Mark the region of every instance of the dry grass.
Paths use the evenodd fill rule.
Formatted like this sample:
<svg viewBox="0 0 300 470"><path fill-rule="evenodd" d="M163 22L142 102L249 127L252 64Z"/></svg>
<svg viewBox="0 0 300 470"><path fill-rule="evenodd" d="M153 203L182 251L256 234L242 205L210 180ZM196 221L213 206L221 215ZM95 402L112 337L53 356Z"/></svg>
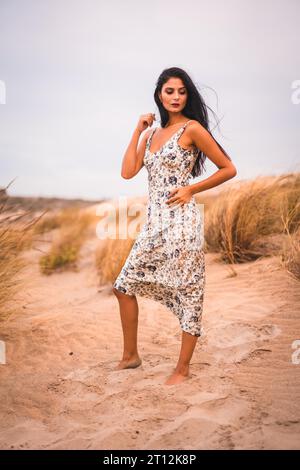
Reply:
<svg viewBox="0 0 300 470"><path fill-rule="evenodd" d="M18 307L16 302L20 289L24 285L24 281L20 276L27 263L22 256L23 251L31 247L34 240L34 227L39 219L30 218L30 212L20 213L9 211L6 205L7 200L4 189L1 193L0 218L0 310L0 321L6 320L12 313L15 313Z"/></svg>
<svg viewBox="0 0 300 470"><path fill-rule="evenodd" d="M42 216L36 225L34 231L39 234L43 234L52 230L58 228L76 225L80 218L85 217L87 222L89 223L89 220L86 215L84 217L85 210L77 206L71 206L59 210L51 211L47 210ZM96 215L94 215L94 220L97 221ZM92 223L92 214L90 214L91 218L90 220Z"/></svg>
<svg viewBox="0 0 300 470"><path fill-rule="evenodd" d="M96 255L96 264L99 274L99 283L102 284L110 283L114 282L122 267L132 247L135 240L130 238L122 240L123 239L108 239L102 242L97 250Z"/></svg>
<svg viewBox="0 0 300 470"><path fill-rule="evenodd" d="M21 274L27 264L26 258L22 256L24 251L34 247L34 243L40 241L38 235L59 227L59 233L48 254L41 259L41 268L43 272L49 273L56 269L62 269L71 265L75 266L81 245L91 228L92 223L98 220L95 214L86 211L83 207L91 205L80 200L75 202L74 206L70 206L72 201L57 199L55 213L51 212L48 208L42 213L36 207L37 203L41 198L27 198L23 204L23 198L13 198L7 195L7 188L14 182L12 181L4 188L0 189L0 322L6 319L12 314L18 311L19 294L30 281ZM48 201L44 197L39 209L52 204L52 200ZM58 212L59 207L63 208Z"/></svg>
<svg viewBox="0 0 300 470"><path fill-rule="evenodd" d="M53 228L60 227L59 231L53 242L49 252L41 257L39 261L41 272L48 275L56 271L60 271L68 269L76 269L80 248L87 237L89 233L89 229L96 219L95 215L79 209L75 207L62 210L60 213L54 215L43 222L38 229L39 232L47 230L51 227Z"/></svg>
<svg viewBox="0 0 300 470"><path fill-rule="evenodd" d="M274 255L281 255L287 269L297 277L299 269L299 249L298 234L300 218L300 173L292 173L276 177L259 177L254 180L237 182L217 194L202 193L196 194L196 202L205 206L205 251L220 252L220 259L227 263L239 263L254 260L260 257ZM100 276L100 283L113 282L120 271L132 247L134 241L130 238L123 240L117 238L104 240L100 244L96 254L96 263Z"/></svg>
<svg viewBox="0 0 300 470"><path fill-rule="evenodd" d="M117 208L111 218L112 222L116 222L117 232L117 238L108 238L101 241L97 250L96 251L95 261L97 270L99 274L99 283L102 284L110 283L114 282L122 267L135 241L136 237L140 230L145 220L145 211L142 215L138 214L130 216L127 215L127 219L128 227L132 222L132 231L130 231L127 237L123 239L118 237L120 223L119 225L120 216L119 211Z"/></svg>
<svg viewBox="0 0 300 470"><path fill-rule="evenodd" d="M6 320L15 310L13 303L17 296L22 283L19 275L25 266L25 262L21 255L22 251L31 244L31 236L28 232L24 231L24 227L3 227L1 222L0 233L0 249L1 253L0 262L0 320Z"/></svg>
<svg viewBox="0 0 300 470"><path fill-rule="evenodd" d="M220 253L222 261L230 263L250 261L262 256L267 256L275 251L282 252L286 235L295 232L299 226L300 216L300 173L295 173L276 177L259 177L252 181L236 185L222 192L205 214L205 237L207 250Z"/></svg>
<svg viewBox="0 0 300 470"><path fill-rule="evenodd" d="M61 225L61 216L59 212L53 213L49 211L47 211L35 226L35 233L39 234L43 234L52 230L60 227Z"/></svg>
<svg viewBox="0 0 300 470"><path fill-rule="evenodd" d="M290 250L284 250L282 257L283 264L286 268L296 279L300 280L300 230L298 229L295 233L291 235L290 240Z"/></svg>

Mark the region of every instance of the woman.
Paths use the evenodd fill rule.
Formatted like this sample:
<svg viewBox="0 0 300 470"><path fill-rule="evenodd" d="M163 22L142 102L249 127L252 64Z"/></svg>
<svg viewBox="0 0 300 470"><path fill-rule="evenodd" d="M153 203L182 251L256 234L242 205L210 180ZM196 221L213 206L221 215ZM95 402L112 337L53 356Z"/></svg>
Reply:
<svg viewBox="0 0 300 470"><path fill-rule="evenodd" d="M155 118L153 114L141 115L123 159L121 174L126 179L133 178L144 165L148 172L149 200L147 211L147 220L137 238L113 286L113 291L119 302L124 341L123 357L116 369L133 368L138 367L141 363L137 345L138 308L136 294L153 299L165 305L178 317L182 332L182 341L180 355L175 369L165 383L169 385L181 383L189 376L189 365L198 338L202 333L201 324L205 282L205 264L202 234L203 224L194 197L196 193L212 188L236 176L236 169L226 152L213 137L209 129L207 107L192 80L184 70L176 67L164 70L157 81L154 98L159 109L162 127L147 130L137 150L139 138L142 132L152 125ZM206 156L219 168L213 175L198 183L190 184L190 178L201 175Z"/></svg>

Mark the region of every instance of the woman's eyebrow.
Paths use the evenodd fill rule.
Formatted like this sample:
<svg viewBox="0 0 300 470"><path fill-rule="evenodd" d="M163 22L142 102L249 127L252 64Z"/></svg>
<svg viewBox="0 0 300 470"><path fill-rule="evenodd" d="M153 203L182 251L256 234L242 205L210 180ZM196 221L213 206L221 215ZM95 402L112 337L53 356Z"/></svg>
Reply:
<svg viewBox="0 0 300 470"><path fill-rule="evenodd" d="M166 87L166 89L175 89L172 87L168 87L170 86ZM179 89L187 88L184 86L182 87L177 88Z"/></svg>

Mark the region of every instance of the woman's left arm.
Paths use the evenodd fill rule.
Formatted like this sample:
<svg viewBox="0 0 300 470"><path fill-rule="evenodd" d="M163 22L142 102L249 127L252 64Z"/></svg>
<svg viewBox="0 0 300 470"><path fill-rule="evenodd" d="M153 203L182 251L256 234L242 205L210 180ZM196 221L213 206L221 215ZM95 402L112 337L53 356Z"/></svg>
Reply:
<svg viewBox="0 0 300 470"><path fill-rule="evenodd" d="M188 127L193 144L199 149L203 151L206 156L219 168L214 174L204 180L194 184L172 189L166 202L171 207L177 204L182 205L190 201L193 195L197 193L214 187L236 176L237 171L230 158L225 155L209 132L198 122L193 122Z"/></svg>
<svg viewBox="0 0 300 470"><path fill-rule="evenodd" d="M193 142L196 147L203 151L206 156L220 169L204 180L188 186L193 194L212 188L236 176L237 172L236 168L232 162L223 152L208 131L198 122L194 122L190 124L189 129L190 135Z"/></svg>

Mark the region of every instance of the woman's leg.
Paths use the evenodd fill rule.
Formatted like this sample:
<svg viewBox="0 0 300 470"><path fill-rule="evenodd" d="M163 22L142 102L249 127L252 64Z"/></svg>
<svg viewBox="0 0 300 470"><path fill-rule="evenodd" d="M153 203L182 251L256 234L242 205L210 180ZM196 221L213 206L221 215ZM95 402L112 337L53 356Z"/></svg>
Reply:
<svg viewBox="0 0 300 470"><path fill-rule="evenodd" d="M179 358L175 370L167 380L164 384L171 385L180 383L188 377L189 373L189 366L198 338L198 337L190 334L184 331L183 330L182 337L181 348Z"/></svg>
<svg viewBox="0 0 300 470"><path fill-rule="evenodd" d="M122 293L113 287L113 291L117 298L119 303L121 321L123 332L123 356L116 369L133 368L138 367L141 363L137 348L138 313L138 303L135 295L132 296Z"/></svg>

